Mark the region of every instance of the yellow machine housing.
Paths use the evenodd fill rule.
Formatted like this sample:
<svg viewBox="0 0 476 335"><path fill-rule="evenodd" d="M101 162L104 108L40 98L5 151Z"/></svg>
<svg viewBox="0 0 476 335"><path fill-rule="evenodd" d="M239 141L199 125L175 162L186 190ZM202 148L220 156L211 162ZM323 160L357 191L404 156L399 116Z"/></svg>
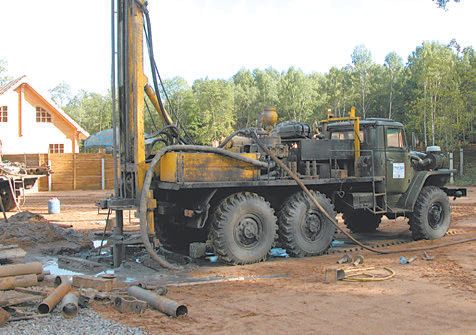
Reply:
<svg viewBox="0 0 476 335"><path fill-rule="evenodd" d="M215 154L211 153L173 152L168 152L160 161L160 180L164 182L204 182L227 181L244 181L257 180L260 174L260 169L251 164ZM258 158L258 153L241 153L242 156L254 159Z"/></svg>

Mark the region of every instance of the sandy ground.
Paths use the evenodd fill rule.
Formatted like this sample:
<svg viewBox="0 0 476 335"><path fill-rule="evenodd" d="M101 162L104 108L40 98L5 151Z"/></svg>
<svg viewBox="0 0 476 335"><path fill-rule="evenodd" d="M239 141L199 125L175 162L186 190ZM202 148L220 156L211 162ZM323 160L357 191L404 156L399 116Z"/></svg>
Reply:
<svg viewBox="0 0 476 335"><path fill-rule="evenodd" d="M198 278L213 275L236 276L282 275L286 278L210 284L170 288L168 296L187 305L189 309L189 316L176 319L170 318L158 312L150 310L141 315L123 315L108 306L96 305L96 309L104 316L129 325L142 327L151 334L364 334L474 334L476 327L476 242L430 251L436 258L432 261L417 260L410 265L399 265L399 256L404 255L408 257L422 253L405 253L390 255L377 255L366 252L360 252L365 258L365 264L369 266L390 267L396 271L396 276L388 281L368 283L339 282L335 284L323 284L324 268L334 265L339 255L331 255L301 259L284 259L245 266L204 266L189 274ZM103 230L106 212L98 214L93 204L110 192L96 192L76 191L72 192L41 193L30 195L24 208L42 214L51 221L75 225L74 229ZM453 228L459 235L446 237L442 240L458 239L476 235L476 187L471 187L468 198L453 201ZM53 196L59 197L62 203L62 214L47 215L47 199ZM381 227L383 231L398 232L407 230L406 222L386 220ZM409 246L432 245L442 241L422 241L393 247L398 250ZM126 230L137 230L137 220L132 218L130 224L126 224Z"/></svg>

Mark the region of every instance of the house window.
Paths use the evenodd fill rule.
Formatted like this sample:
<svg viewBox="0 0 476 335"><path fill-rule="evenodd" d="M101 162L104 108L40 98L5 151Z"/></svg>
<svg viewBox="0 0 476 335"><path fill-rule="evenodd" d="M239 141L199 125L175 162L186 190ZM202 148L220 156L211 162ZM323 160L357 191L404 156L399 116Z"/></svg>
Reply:
<svg viewBox="0 0 476 335"><path fill-rule="evenodd" d="M64 144L49 144L49 153L64 153Z"/></svg>
<svg viewBox="0 0 476 335"><path fill-rule="evenodd" d="M36 107L36 122L52 122L51 114L41 107Z"/></svg>
<svg viewBox="0 0 476 335"><path fill-rule="evenodd" d="M1 106L0 109L0 122L8 122L8 107L6 106Z"/></svg>

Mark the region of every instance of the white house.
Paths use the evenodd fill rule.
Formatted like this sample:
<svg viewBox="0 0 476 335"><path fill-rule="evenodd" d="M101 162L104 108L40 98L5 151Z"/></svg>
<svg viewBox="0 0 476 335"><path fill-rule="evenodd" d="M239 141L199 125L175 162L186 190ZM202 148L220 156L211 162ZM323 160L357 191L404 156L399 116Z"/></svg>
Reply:
<svg viewBox="0 0 476 335"><path fill-rule="evenodd" d="M89 134L51 100L33 88L24 75L0 87L0 154L46 153L79 153L79 141L87 138Z"/></svg>

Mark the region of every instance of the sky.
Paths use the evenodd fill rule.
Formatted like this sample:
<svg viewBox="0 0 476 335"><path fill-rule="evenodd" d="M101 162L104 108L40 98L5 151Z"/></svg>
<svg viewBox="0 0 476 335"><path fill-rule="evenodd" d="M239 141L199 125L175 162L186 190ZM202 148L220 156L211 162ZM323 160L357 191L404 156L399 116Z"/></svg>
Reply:
<svg viewBox="0 0 476 335"><path fill-rule="evenodd" d="M476 0L463 0L456 4L450 3L447 11L440 9L430 0L167 0L148 0L153 30L156 60L163 77L183 76L189 83L203 77L228 79L241 68L251 69L272 67L282 72L292 65L306 72L325 72L332 66L342 67L351 62L350 56L355 46L363 44L370 50L375 62L383 63L386 54L395 50L405 61L416 46L427 40L438 41L447 44L453 37L463 46L476 46L476 33L472 19L476 11ZM64 80L76 91L80 89L105 93L110 86L110 0L0 0L0 58L7 59L9 72L12 77L26 74L37 89L46 91Z"/></svg>

